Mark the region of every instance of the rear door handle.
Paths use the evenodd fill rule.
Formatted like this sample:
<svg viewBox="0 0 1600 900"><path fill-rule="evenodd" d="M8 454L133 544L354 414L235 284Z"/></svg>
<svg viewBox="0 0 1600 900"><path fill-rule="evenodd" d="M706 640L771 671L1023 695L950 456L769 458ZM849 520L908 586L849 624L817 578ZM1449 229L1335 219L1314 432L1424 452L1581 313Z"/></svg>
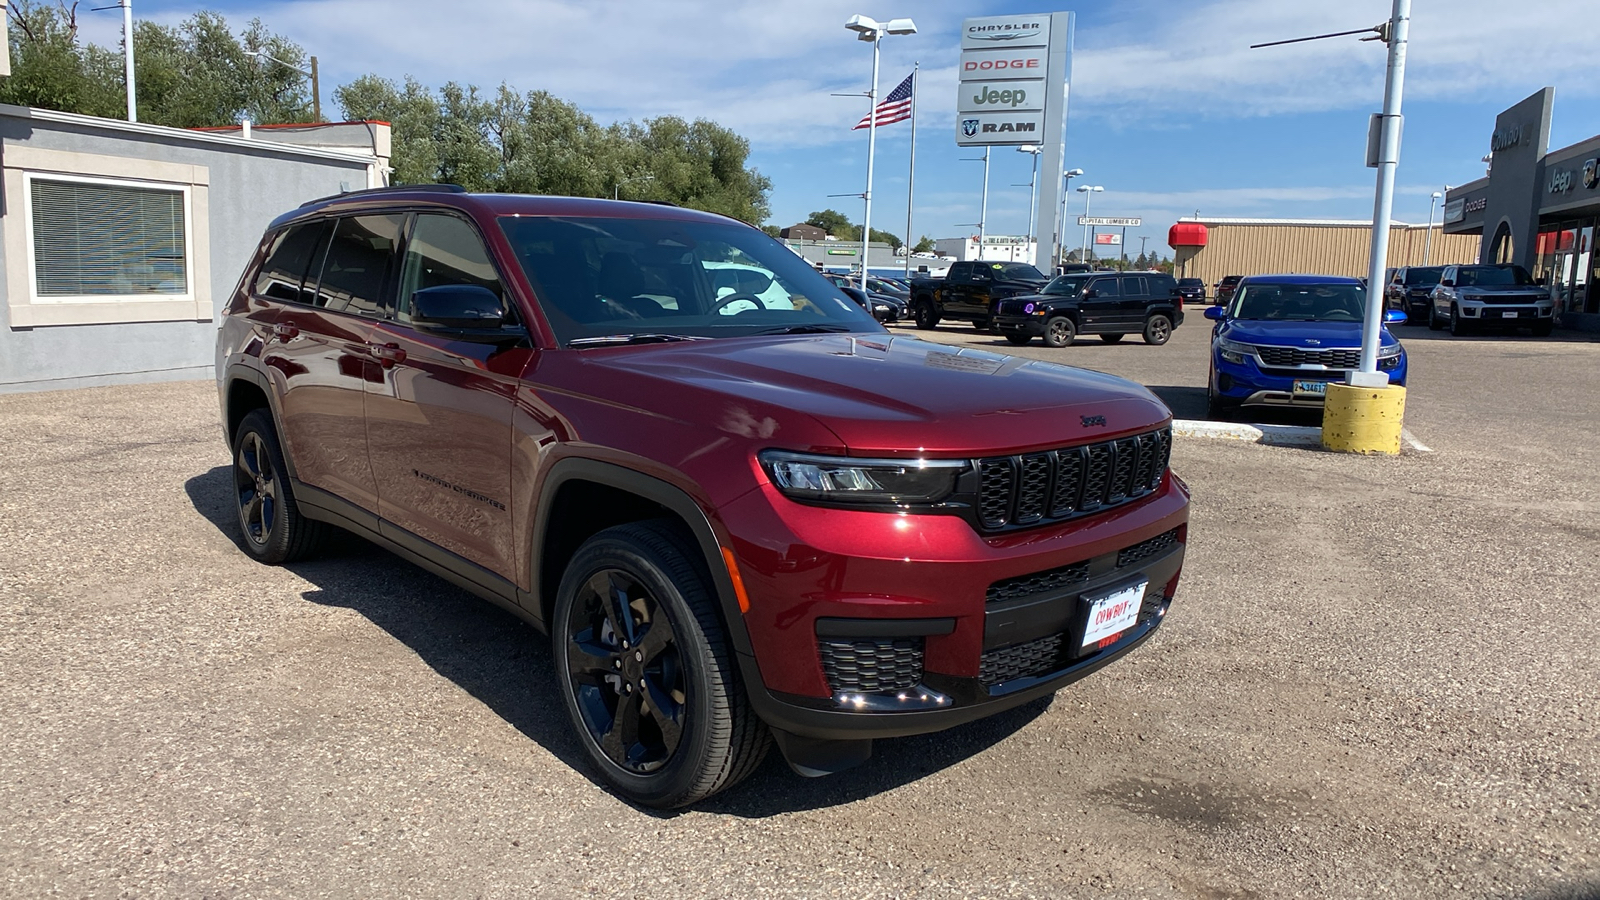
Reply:
<svg viewBox="0 0 1600 900"><path fill-rule="evenodd" d="M396 363L405 361L406 353L395 343L382 344L370 343L367 348L370 355L383 362L385 369Z"/></svg>
<svg viewBox="0 0 1600 900"><path fill-rule="evenodd" d="M300 330L292 323L277 323L272 326L272 330L275 336L286 342L298 336Z"/></svg>

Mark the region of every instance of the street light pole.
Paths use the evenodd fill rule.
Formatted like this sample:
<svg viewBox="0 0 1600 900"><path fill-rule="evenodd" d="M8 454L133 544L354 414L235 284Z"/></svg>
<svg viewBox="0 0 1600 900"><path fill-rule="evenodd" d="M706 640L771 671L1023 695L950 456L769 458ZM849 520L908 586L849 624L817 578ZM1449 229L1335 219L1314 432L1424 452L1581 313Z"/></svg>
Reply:
<svg viewBox="0 0 1600 900"><path fill-rule="evenodd" d="M1430 199L1430 207L1427 230L1425 236L1425 246L1423 264L1425 266L1429 264L1431 249L1431 241L1435 207L1438 202L1444 195L1440 192L1432 192Z"/></svg>
<svg viewBox="0 0 1600 900"><path fill-rule="evenodd" d="M856 32L858 39L872 43L873 49L871 86L868 94L869 104L869 146L866 187L863 193L864 205L864 215L862 233L862 255L860 281L860 290L866 292L871 238L870 229L877 117L877 102L881 40L884 34L911 34L917 31L911 19L894 19L882 24L868 17L856 15L846 21L846 28Z"/></svg>
<svg viewBox="0 0 1600 900"><path fill-rule="evenodd" d="M1388 42L1388 60L1384 100L1379 141L1378 166L1372 240L1368 271L1367 300L1363 329L1359 371L1351 374L1350 384L1363 387L1387 385L1388 376L1377 371L1377 356L1384 306L1384 280L1392 215L1395 173L1398 167L1402 97L1411 0L1394 0L1391 18L1386 29L1379 34Z"/></svg>
<svg viewBox="0 0 1600 900"><path fill-rule="evenodd" d="M1030 178L1030 194L1028 236L1033 236L1036 222L1037 193L1038 185L1037 180L1039 156L1043 149L1035 145L1024 145L1017 148L1018 152L1031 153L1033 158L1032 174ZM1033 261L1036 265L1038 259L1037 252L1039 247L1035 244Z"/></svg>
<svg viewBox="0 0 1600 900"><path fill-rule="evenodd" d="M1076 191L1085 194L1085 207L1084 218L1088 218L1090 214L1090 201L1093 193L1105 191L1103 186L1080 185ZM1091 226L1087 222L1084 226L1084 235L1083 248L1080 258L1081 263L1087 261L1089 250L1089 238Z"/></svg>
<svg viewBox="0 0 1600 900"><path fill-rule="evenodd" d="M119 4L122 8L124 21L123 26L125 57L126 100L128 122L137 122L135 69L133 43L133 23L132 0L120 0Z"/></svg>
<svg viewBox="0 0 1600 900"><path fill-rule="evenodd" d="M1057 252L1061 264L1065 265L1065 249L1067 214L1067 197L1070 191L1070 182L1072 178L1084 175L1083 169L1074 168L1063 172L1063 187L1061 199L1060 222L1060 242Z"/></svg>

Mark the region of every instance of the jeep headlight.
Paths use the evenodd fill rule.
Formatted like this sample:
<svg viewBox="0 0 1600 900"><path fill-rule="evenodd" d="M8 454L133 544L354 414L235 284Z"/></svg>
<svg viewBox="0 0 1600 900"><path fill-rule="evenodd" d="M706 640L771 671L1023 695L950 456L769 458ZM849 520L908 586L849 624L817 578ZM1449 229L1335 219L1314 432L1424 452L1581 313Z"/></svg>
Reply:
<svg viewBox="0 0 1600 900"><path fill-rule="evenodd" d="M1376 358L1383 359L1398 357L1402 352L1402 346L1398 343L1390 345L1380 346L1377 351Z"/></svg>
<svg viewBox="0 0 1600 900"><path fill-rule="evenodd" d="M1240 364L1244 362L1245 357L1253 353L1252 345L1241 343L1226 339L1219 339L1216 343L1217 351L1225 361L1236 364Z"/></svg>
<svg viewBox="0 0 1600 900"><path fill-rule="evenodd" d="M774 485L787 496L800 500L849 504L881 504L930 503L942 500L954 492L957 479L970 466L966 460L932 459L891 460L887 459L861 459L804 454L767 449L758 454L759 462Z"/></svg>

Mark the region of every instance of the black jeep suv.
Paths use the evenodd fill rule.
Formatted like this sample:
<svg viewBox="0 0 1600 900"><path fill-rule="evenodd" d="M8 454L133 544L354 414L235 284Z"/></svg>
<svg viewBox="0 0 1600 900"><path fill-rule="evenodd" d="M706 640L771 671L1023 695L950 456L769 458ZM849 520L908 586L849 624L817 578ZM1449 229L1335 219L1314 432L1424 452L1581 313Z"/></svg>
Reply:
<svg viewBox="0 0 1600 900"><path fill-rule="evenodd" d="M1039 294L1021 296L1001 301L994 323L1011 344L1024 345L1037 335L1050 347L1070 346L1079 334L1098 334L1106 343L1115 343L1127 334L1142 334L1146 344L1165 345L1174 328L1183 322L1183 299L1174 277L1156 272L1136 273L1099 273L1056 276Z"/></svg>

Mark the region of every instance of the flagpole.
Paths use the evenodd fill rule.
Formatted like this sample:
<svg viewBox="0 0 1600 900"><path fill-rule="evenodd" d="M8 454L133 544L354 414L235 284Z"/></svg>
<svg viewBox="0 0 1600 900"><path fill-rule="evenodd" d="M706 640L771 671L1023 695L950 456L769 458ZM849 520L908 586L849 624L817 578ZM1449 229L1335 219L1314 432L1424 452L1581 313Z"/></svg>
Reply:
<svg viewBox="0 0 1600 900"><path fill-rule="evenodd" d="M906 279L910 279L913 227L914 175L915 169L916 112L917 96L915 80L920 64L919 62L914 65L912 76L911 107L910 157L908 177L908 193L907 226L905 240L906 249L904 271Z"/></svg>

